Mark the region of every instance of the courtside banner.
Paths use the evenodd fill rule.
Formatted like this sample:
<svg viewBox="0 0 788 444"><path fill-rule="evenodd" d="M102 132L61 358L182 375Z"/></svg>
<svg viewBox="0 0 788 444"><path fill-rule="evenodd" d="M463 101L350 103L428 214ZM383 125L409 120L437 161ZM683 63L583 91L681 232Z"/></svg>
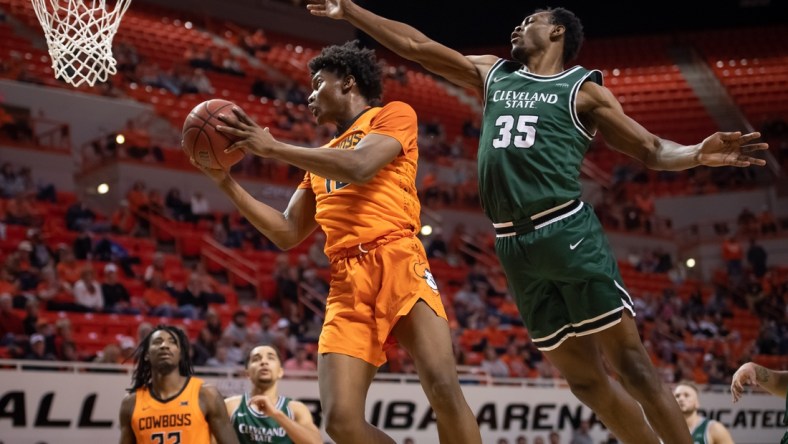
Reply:
<svg viewBox="0 0 788 444"><path fill-rule="evenodd" d="M67 372L2 369L0 373L0 444L50 444L115 443L119 438L118 409L131 380L130 375L89 372L87 368ZM527 436L531 443L536 436L546 437L550 430L558 430L564 442L568 442L574 426L581 420L591 420L594 442L601 442L608 434L587 407L580 404L567 388L512 386L463 385L463 391L480 424L484 443L495 443L502 436L512 441L519 435ZM418 444L438 443L435 420L420 386L413 382L387 382L377 381L372 384L367 401L367 419L400 442L409 436ZM734 406L728 393L703 392L700 398L706 414L728 426L736 442L742 444L773 444L779 442L785 429L782 425L785 401L769 395L751 393ZM280 382L280 393L301 400L316 414L320 411L317 382L313 379L289 379ZM246 379L238 377L204 377L228 396L247 390Z"/></svg>

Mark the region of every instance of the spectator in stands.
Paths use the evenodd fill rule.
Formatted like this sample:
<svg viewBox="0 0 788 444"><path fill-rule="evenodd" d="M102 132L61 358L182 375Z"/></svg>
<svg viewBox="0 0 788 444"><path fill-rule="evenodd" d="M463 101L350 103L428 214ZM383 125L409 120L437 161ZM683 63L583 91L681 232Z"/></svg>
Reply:
<svg viewBox="0 0 788 444"><path fill-rule="evenodd" d="M201 219L213 219L211 213L209 201L205 197L199 190L193 193L191 200L191 205L190 207L192 216L195 222Z"/></svg>
<svg viewBox="0 0 788 444"><path fill-rule="evenodd" d="M81 229L75 238L72 246L72 250L74 255L77 260L83 260L81 261L92 259L93 245L93 240L89 232L85 229Z"/></svg>
<svg viewBox="0 0 788 444"><path fill-rule="evenodd" d="M41 281L36 289L36 296L40 301L45 303L48 310L54 311L58 310L71 311L80 311L75 302L72 285L65 281L59 278L56 272L53 268L49 267L42 270L41 275Z"/></svg>
<svg viewBox="0 0 788 444"><path fill-rule="evenodd" d="M165 200L165 206L167 209L171 218L178 221L184 221L189 219L191 209L189 204L182 199L180 189L173 187L167 192Z"/></svg>
<svg viewBox="0 0 788 444"><path fill-rule="evenodd" d="M251 94L256 96L262 98L274 99L276 96L276 92L272 86L269 83L258 77L254 81L251 86Z"/></svg>
<svg viewBox="0 0 788 444"><path fill-rule="evenodd" d="M777 222L773 212L769 210L768 206L764 206L762 211L758 218L758 222L760 226L760 232L764 235L773 234L777 234Z"/></svg>
<svg viewBox="0 0 788 444"><path fill-rule="evenodd" d="M304 345L300 344L296 347L295 355L285 361L283 367L285 370L312 371L316 371L317 367L314 361L311 360L308 351Z"/></svg>
<svg viewBox="0 0 788 444"><path fill-rule="evenodd" d="M528 444L528 442L527 437L526 437L522 435L518 435L515 440L515 444Z"/></svg>
<svg viewBox="0 0 788 444"><path fill-rule="evenodd" d="M520 378L525 378L529 376L530 372L530 368L528 365L528 360L524 359L519 346L514 341L508 344L505 354L500 358L507 366L509 371L508 375L511 377Z"/></svg>
<svg viewBox="0 0 788 444"><path fill-rule="evenodd" d="M426 250L427 252L428 258L446 258L448 251L448 247L446 242L443 237L442 232L439 228L436 228L429 240L429 244Z"/></svg>
<svg viewBox="0 0 788 444"><path fill-rule="evenodd" d="M91 229L96 219L96 215L84 201L78 200L68 207L65 216L66 227L72 231L82 231Z"/></svg>
<svg viewBox="0 0 788 444"><path fill-rule="evenodd" d="M113 234L124 235L135 235L138 231L137 219L130 206L128 200L122 199L117 209L113 213L111 219L111 231Z"/></svg>
<svg viewBox="0 0 788 444"><path fill-rule="evenodd" d="M9 200L6 205L5 210L5 222L8 224L30 226L40 226L42 222L42 216L37 205L30 194L26 193L20 193Z"/></svg>
<svg viewBox="0 0 788 444"><path fill-rule="evenodd" d="M225 303L224 297L217 293L212 293L206 292L198 275L192 273L189 277L185 289L175 294L177 300L180 307L191 306L196 309L197 313L205 313L210 304L221 304Z"/></svg>
<svg viewBox="0 0 788 444"><path fill-rule="evenodd" d="M223 330L220 318L218 314L215 310L209 308L205 316L205 326L211 333L216 340L222 336Z"/></svg>
<svg viewBox="0 0 788 444"><path fill-rule="evenodd" d="M751 268L753 273L757 278L761 278L766 274L767 268L767 259L768 255L765 249L759 244L757 242L755 238L750 238L750 244L747 251L747 260Z"/></svg>
<svg viewBox="0 0 788 444"><path fill-rule="evenodd" d="M265 311L260 314L257 324L252 326L249 341L252 343L281 344L283 337L272 321L272 316L270 312Z"/></svg>
<svg viewBox="0 0 788 444"><path fill-rule="evenodd" d="M62 343L61 352L60 356L58 356L58 360L62 361L71 362L76 362L81 360L77 348L76 343L72 341Z"/></svg>
<svg viewBox="0 0 788 444"><path fill-rule="evenodd" d="M17 245L17 250L11 253L6 257L5 266L13 275L18 286L18 290L23 293L34 289L38 284L40 280L40 271L32 266L30 260L33 250L32 244L28 240L23 240Z"/></svg>
<svg viewBox="0 0 788 444"><path fill-rule="evenodd" d="M153 331L153 325L147 321L143 321L138 325L137 330L137 335L136 343L142 343L145 338Z"/></svg>
<svg viewBox="0 0 788 444"><path fill-rule="evenodd" d="M148 309L148 313L152 316L173 317L182 317L196 319L197 315L196 310L192 307L178 307L177 301L171 295L167 288L161 272L153 272L147 288L143 294L143 299Z"/></svg>
<svg viewBox="0 0 788 444"><path fill-rule="evenodd" d="M114 240L104 232L94 247L93 253L94 259L104 262L113 262L119 266L124 273L126 277L132 278L137 277L132 265L140 263L140 258L135 256L131 256L126 248L122 245Z"/></svg>
<svg viewBox="0 0 788 444"><path fill-rule="evenodd" d="M216 354L217 338L213 335L209 329L204 327L200 331L196 341L192 344L193 356L193 364L197 366L207 365L208 360Z"/></svg>
<svg viewBox="0 0 788 444"><path fill-rule="evenodd" d="M233 367L238 365L238 362L234 361L229 357L228 352L228 348L224 345L218 345L215 354L210 358L206 361L205 365L209 367L216 367L220 368L225 367Z"/></svg>
<svg viewBox="0 0 788 444"><path fill-rule="evenodd" d="M729 278L735 282L741 279L743 271L742 262L744 254L743 249L741 244L735 235L730 235L723 241L722 248L722 257L725 262L727 271Z"/></svg>
<svg viewBox="0 0 788 444"><path fill-rule="evenodd" d="M167 275L166 262L166 258L165 253L158 251L153 254L151 262L146 268L144 272L143 279L146 284L150 283L155 273L159 273L160 277L165 280L165 285L169 286L169 280Z"/></svg>
<svg viewBox="0 0 788 444"><path fill-rule="evenodd" d="M107 263L104 268L104 278L101 287L104 300L104 310L109 313L128 314L140 314L140 310L132 306L130 294L125 286L118 280L118 267L112 263Z"/></svg>
<svg viewBox="0 0 788 444"><path fill-rule="evenodd" d="M593 440L590 435L590 424L588 420L581 420L578 427L574 429L570 444L594 444Z"/></svg>
<svg viewBox="0 0 788 444"><path fill-rule="evenodd" d="M14 165L9 162L4 162L0 168L0 197L7 198L13 198L20 194L24 191L24 184L21 178L14 169Z"/></svg>
<svg viewBox="0 0 788 444"><path fill-rule="evenodd" d="M484 357L480 365L480 370L489 376L496 377L509 377L509 369L504 361L500 357L495 348L491 346L487 346L484 350Z"/></svg>
<svg viewBox="0 0 788 444"><path fill-rule="evenodd" d="M0 347L4 347L12 344L18 339L25 339L26 337L24 330L24 326L22 318L13 310L13 297L8 293L2 293L0 296Z"/></svg>
<svg viewBox="0 0 788 444"><path fill-rule="evenodd" d="M93 267L87 266L81 271L81 277L74 285L73 292L76 303L88 311L97 312L103 311L104 307L104 298L101 285L95 278Z"/></svg>
<svg viewBox="0 0 788 444"><path fill-rule="evenodd" d="M225 329L222 334L223 337L228 337L235 343L241 344L245 342L250 332L247 323L247 315L245 311L241 310L237 310L233 315L231 321Z"/></svg>
<svg viewBox="0 0 788 444"><path fill-rule="evenodd" d="M56 267L56 270L59 278L72 285L76 283L80 278L82 270L82 266L77 262L72 250L66 246L60 250L60 260Z"/></svg>
<svg viewBox="0 0 788 444"><path fill-rule="evenodd" d="M263 29L259 28L253 33L245 36L242 41L243 48L246 49L249 54L253 56L259 57L268 52L271 48L266 35Z"/></svg>
<svg viewBox="0 0 788 444"><path fill-rule="evenodd" d="M11 269L8 265L3 265L0 269L0 294L8 294L15 298L20 294L19 289L19 284ZM24 307L24 302L16 303L15 300L14 306L18 308Z"/></svg>
<svg viewBox="0 0 788 444"><path fill-rule="evenodd" d="M30 351L25 355L24 359L29 360L50 361L54 361L56 360L55 356L47 352L46 349L45 339L43 335L37 333L30 336Z"/></svg>
<svg viewBox="0 0 788 444"><path fill-rule="evenodd" d="M314 233L314 242L310 245L308 253L309 258L316 267L323 268L327 268L329 265L329 260L324 251L326 238L324 233L319 230Z"/></svg>

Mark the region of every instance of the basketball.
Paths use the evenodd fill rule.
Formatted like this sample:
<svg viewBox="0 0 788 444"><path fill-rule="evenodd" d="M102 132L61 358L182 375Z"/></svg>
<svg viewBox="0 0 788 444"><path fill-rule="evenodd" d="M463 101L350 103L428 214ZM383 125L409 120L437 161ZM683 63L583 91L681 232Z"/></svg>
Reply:
<svg viewBox="0 0 788 444"><path fill-rule="evenodd" d="M182 147L188 157L193 157L197 163L208 168L228 170L243 158L245 153L241 150L237 150L226 154L224 150L235 142L235 138L216 130L216 125L224 124L218 118L218 114L232 115L232 106L237 106L232 102L220 99L210 99L199 104L191 110L184 122L182 133Z"/></svg>

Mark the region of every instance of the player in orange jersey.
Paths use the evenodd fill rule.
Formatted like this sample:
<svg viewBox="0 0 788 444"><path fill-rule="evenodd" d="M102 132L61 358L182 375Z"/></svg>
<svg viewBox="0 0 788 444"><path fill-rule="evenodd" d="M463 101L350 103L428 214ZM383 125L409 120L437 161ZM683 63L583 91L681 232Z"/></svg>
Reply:
<svg viewBox="0 0 788 444"><path fill-rule="evenodd" d="M133 374L133 384L120 407L121 444L174 444L178 443L207 444L211 442L211 433L219 444L238 444L221 395L214 386L204 384L202 380L193 376L188 339L181 329L170 326L158 326L142 341L135 353L136 367Z"/></svg>
<svg viewBox="0 0 788 444"><path fill-rule="evenodd" d="M336 123L337 135L323 148L303 148L282 143L238 109L221 118L226 125L217 129L240 139L229 149L242 149L255 155L280 160L308 171L283 213L253 198L227 172L203 169L251 223L283 250L294 247L320 226L326 235L325 251L331 262L331 288L327 300L326 316L319 342L318 370L321 401L327 432L335 441L345 443L394 443L390 437L364 420L366 394L378 367L386 361L384 347L391 337L404 346L413 358L423 387L436 416L440 441L446 443L481 443L478 426L461 390L455 368L447 319L420 240L416 236L420 229L420 207L415 184L418 155L416 114L409 105L396 101L381 107L374 106L382 94L381 72L372 50L359 48L356 42L326 48L309 63L313 90L307 102L319 124Z"/></svg>

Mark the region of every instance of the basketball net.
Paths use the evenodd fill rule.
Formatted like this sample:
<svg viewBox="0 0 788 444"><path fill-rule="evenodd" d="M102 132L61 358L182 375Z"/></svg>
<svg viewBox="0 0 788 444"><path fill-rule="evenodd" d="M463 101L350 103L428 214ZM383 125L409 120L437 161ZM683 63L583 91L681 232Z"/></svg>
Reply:
<svg viewBox="0 0 788 444"><path fill-rule="evenodd" d="M107 7L107 0L32 0L36 14L45 34L55 76L76 87L84 83L93 86L97 81L103 82L116 73L116 61L112 54L112 41L122 17L128 8L131 0L116 0L113 6Z"/></svg>

